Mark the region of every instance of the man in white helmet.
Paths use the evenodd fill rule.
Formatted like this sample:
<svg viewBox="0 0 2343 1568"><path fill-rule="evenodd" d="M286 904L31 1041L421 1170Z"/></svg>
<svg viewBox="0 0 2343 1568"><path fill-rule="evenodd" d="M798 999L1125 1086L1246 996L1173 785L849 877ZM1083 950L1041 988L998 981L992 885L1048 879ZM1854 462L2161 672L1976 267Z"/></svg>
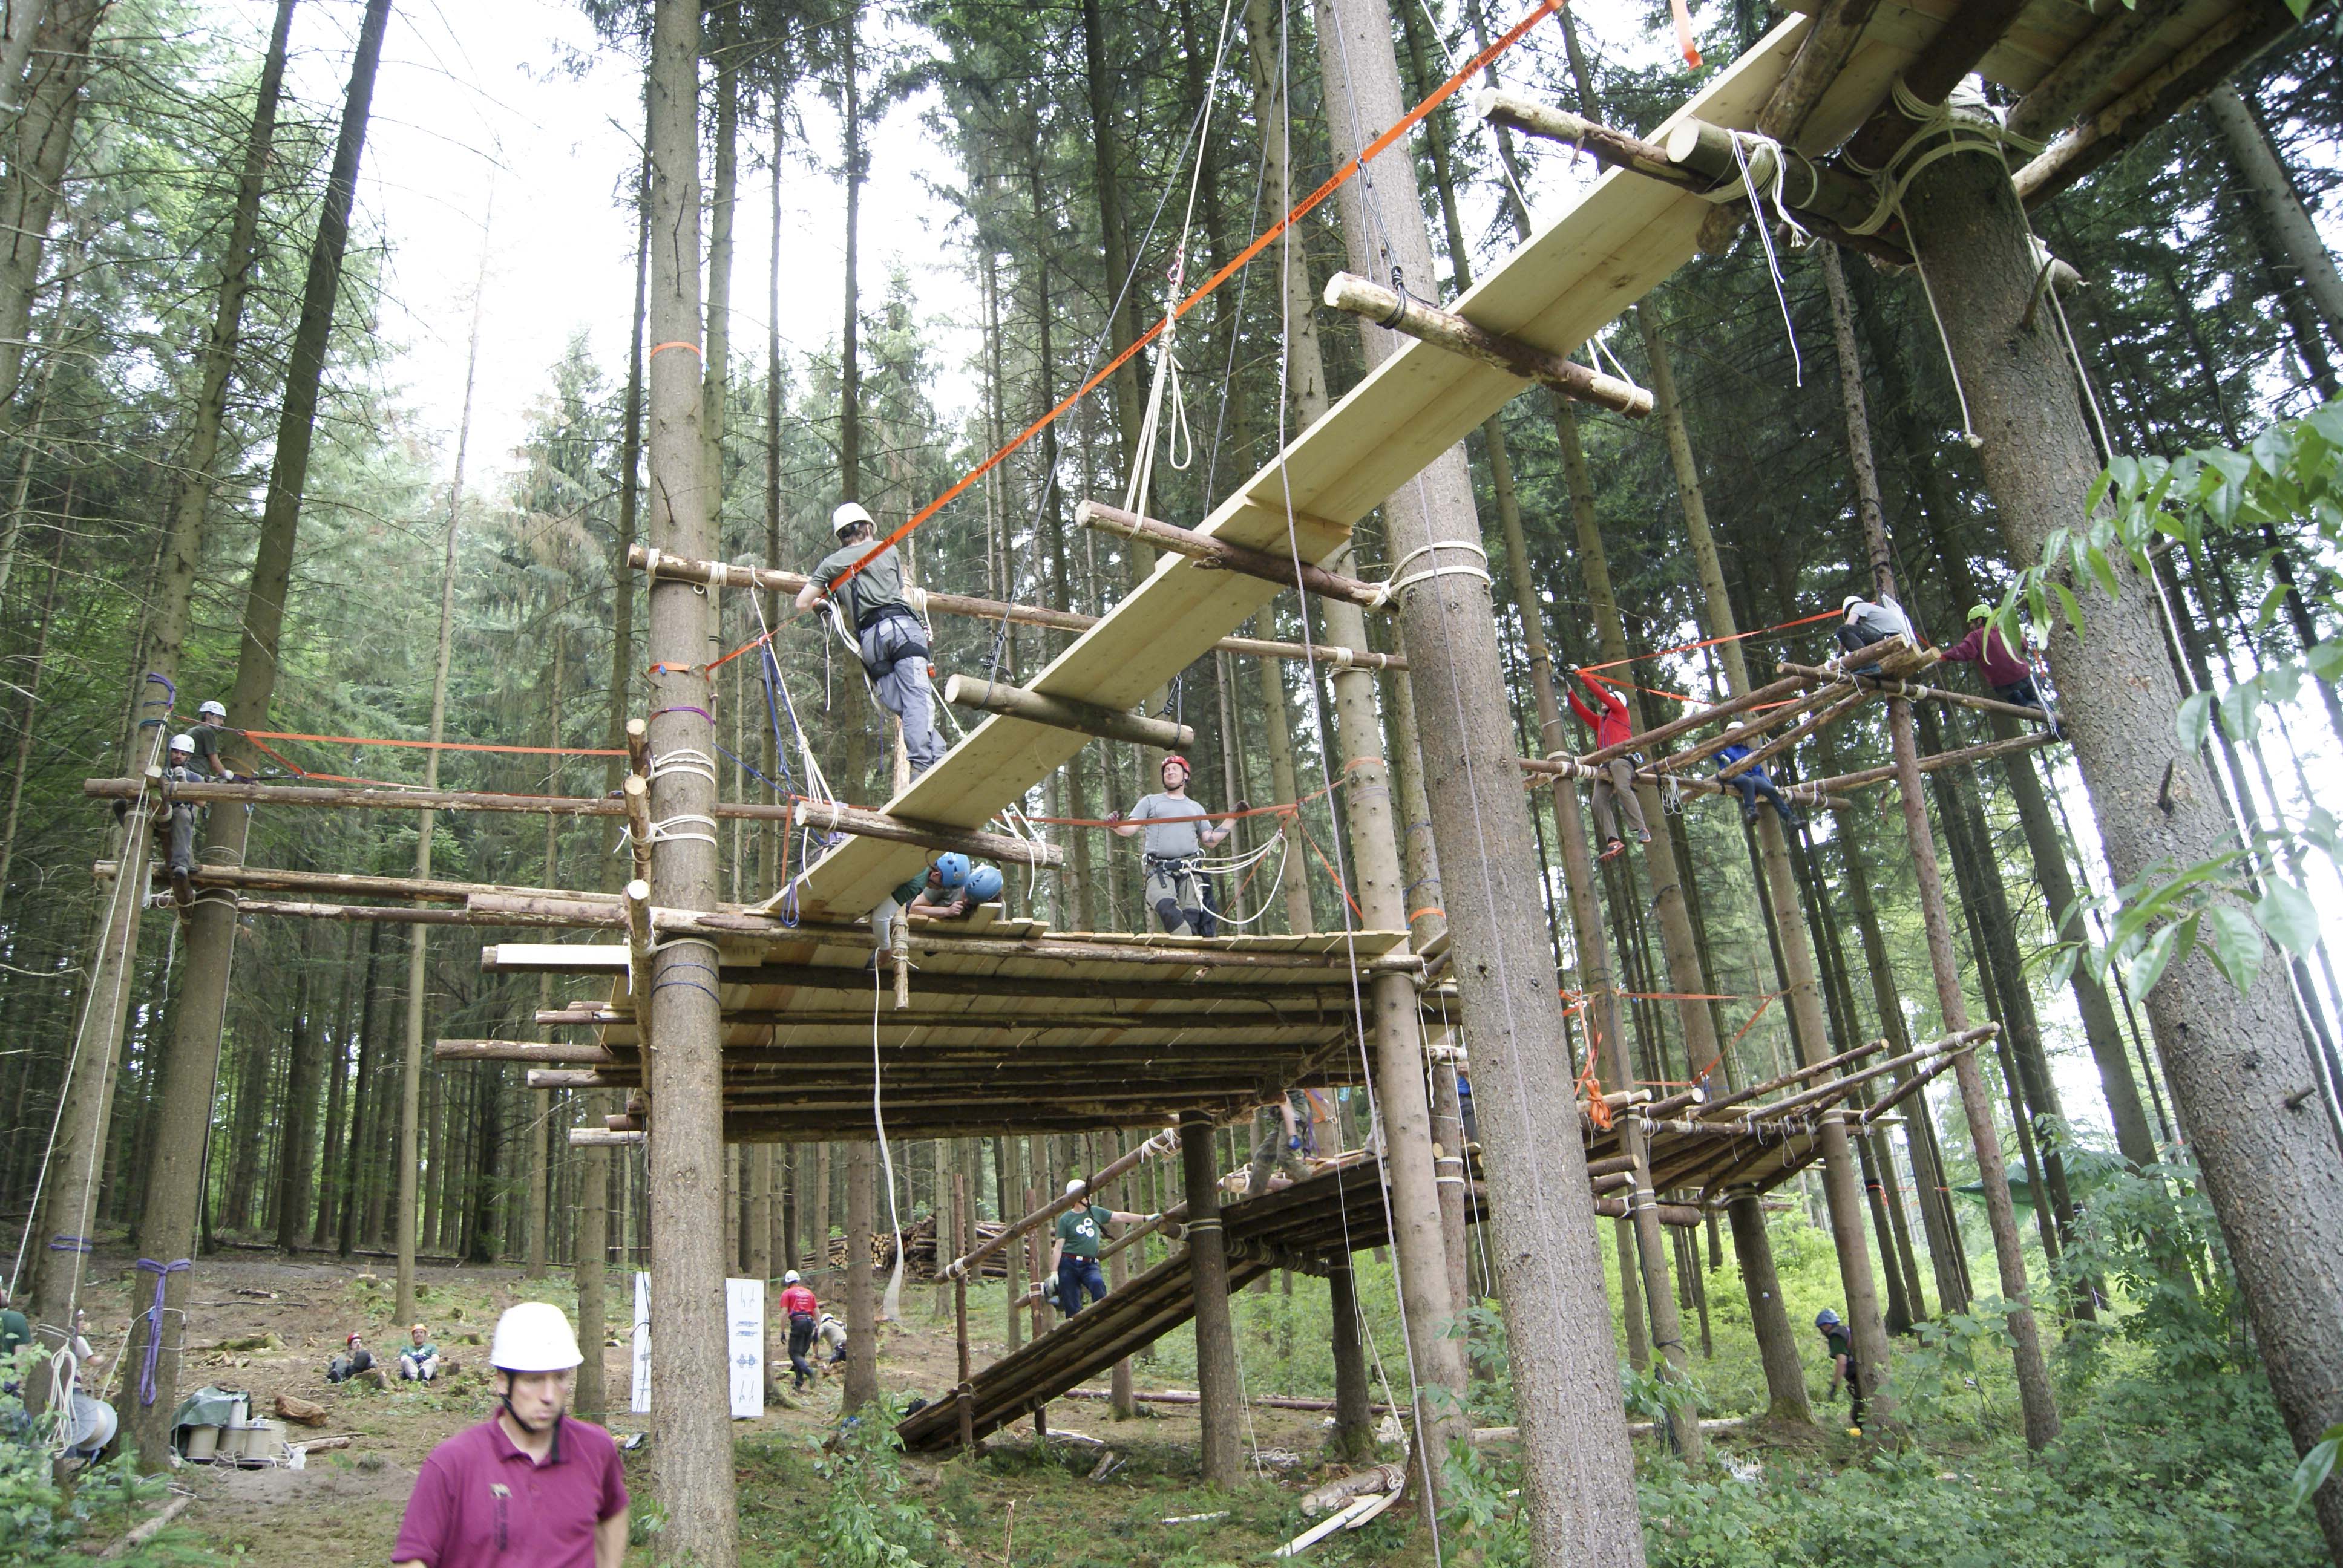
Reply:
<svg viewBox="0 0 2343 1568"><path fill-rule="evenodd" d="M220 779L232 779L236 777L226 765L221 753L222 739L227 732L226 707L218 700L207 700L198 705L198 724L188 733L195 745L194 765L198 771Z"/></svg>
<svg viewBox="0 0 2343 1568"><path fill-rule="evenodd" d="M1068 1319L1081 1311L1086 1292L1092 1302L1102 1300L1108 1290L1099 1261L1107 1225L1143 1222L1149 1216L1111 1210L1106 1206L1086 1201L1061 1214L1056 1222L1050 1269L1057 1286L1057 1306ZM1065 1197L1086 1197L1087 1182L1078 1177L1068 1180Z"/></svg>
<svg viewBox="0 0 2343 1568"><path fill-rule="evenodd" d="M626 1556L629 1501L616 1445L607 1431L566 1414L581 1354L567 1316L549 1302L525 1302L506 1311L498 1324L488 1353L500 1408L494 1417L437 1445L419 1472L392 1554L393 1568L480 1568L509 1563L541 1568L618 1568Z"/></svg>
<svg viewBox="0 0 2343 1568"><path fill-rule="evenodd" d="M1848 594L1842 601L1843 620L1834 636L1843 652L1838 662L1856 674L1875 674L1880 667L1874 661L1857 667L1850 658L1872 645L1899 636L1915 648L1919 644L1909 618L1895 600L1883 593L1875 602L1856 594Z"/></svg>
<svg viewBox="0 0 2343 1568"><path fill-rule="evenodd" d="M932 767L947 749L934 719L935 697L930 679L926 628L908 606L900 558L890 545L858 570L852 569L870 550L876 528L870 513L856 501L842 503L833 514L833 531L840 546L816 566L795 602L798 610L810 609L821 598L831 597L856 635L860 657L880 706L900 719L911 774L914 779Z"/></svg>
<svg viewBox="0 0 2343 1568"><path fill-rule="evenodd" d="M154 831L163 849L176 901L184 907L192 901L192 872L195 863L197 829L204 809L196 802L169 800L167 792L154 819ZM164 777L166 783L199 783L206 780L193 764L198 744L193 735L183 733L171 738Z"/></svg>

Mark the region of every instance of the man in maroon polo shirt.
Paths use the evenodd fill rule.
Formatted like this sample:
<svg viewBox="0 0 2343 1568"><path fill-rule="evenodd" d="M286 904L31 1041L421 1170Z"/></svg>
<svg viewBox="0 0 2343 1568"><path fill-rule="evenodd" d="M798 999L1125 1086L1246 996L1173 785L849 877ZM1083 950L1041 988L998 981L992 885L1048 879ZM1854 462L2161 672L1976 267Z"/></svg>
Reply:
<svg viewBox="0 0 2343 1568"><path fill-rule="evenodd" d="M581 1355L567 1316L550 1303L530 1302L508 1309L498 1323L489 1355L501 1408L494 1418L439 1443L422 1466L393 1551L393 1568L619 1568L626 1554L629 1501L616 1445L605 1429L571 1419L565 1414Z"/></svg>

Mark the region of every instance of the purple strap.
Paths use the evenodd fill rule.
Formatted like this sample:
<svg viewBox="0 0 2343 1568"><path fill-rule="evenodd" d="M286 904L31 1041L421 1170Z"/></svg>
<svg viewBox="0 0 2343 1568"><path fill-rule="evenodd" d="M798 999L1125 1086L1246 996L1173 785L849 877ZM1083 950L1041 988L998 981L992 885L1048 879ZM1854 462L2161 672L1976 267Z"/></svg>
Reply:
<svg viewBox="0 0 2343 1568"><path fill-rule="evenodd" d="M86 1253L95 1251L96 1242L93 1238L61 1234L54 1237L48 1244L49 1250Z"/></svg>
<svg viewBox="0 0 2343 1568"><path fill-rule="evenodd" d="M153 1304L145 1315L149 1322L149 1335L139 1387L142 1406L151 1406L155 1402L156 1392L156 1380L167 1279L170 1274L191 1268L190 1260L183 1259L166 1264L141 1257L136 1263L137 1271L153 1272L156 1277Z"/></svg>
<svg viewBox="0 0 2343 1568"><path fill-rule="evenodd" d="M653 718L670 712L684 712L697 715L711 723L715 722L714 717L709 709L692 705L676 704L652 709L647 717Z"/></svg>

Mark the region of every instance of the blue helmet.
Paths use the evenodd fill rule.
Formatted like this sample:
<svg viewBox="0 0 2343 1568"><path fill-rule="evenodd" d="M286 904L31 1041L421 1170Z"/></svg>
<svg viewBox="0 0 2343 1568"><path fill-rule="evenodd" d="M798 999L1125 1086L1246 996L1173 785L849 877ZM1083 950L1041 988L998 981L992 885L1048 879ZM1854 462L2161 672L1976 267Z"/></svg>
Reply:
<svg viewBox="0 0 2343 1568"><path fill-rule="evenodd" d="M941 887L946 891L957 890L968 880L971 864L966 855L957 852L946 852L939 857L933 865Z"/></svg>
<svg viewBox="0 0 2343 1568"><path fill-rule="evenodd" d="M998 868L990 865L976 865L967 876L966 888L970 899L977 902L987 902L1000 897L1004 888L1003 875Z"/></svg>
<svg viewBox="0 0 2343 1568"><path fill-rule="evenodd" d="M1818 1312L1815 1322L1818 1329L1839 1326L1841 1321L1835 1310L1826 1308Z"/></svg>

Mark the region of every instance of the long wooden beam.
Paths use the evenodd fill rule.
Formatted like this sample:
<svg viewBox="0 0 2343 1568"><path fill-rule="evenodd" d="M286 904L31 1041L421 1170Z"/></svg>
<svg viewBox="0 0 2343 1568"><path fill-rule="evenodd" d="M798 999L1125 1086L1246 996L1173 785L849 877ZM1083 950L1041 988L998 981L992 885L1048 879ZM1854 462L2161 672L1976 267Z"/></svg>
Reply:
<svg viewBox="0 0 2343 1568"><path fill-rule="evenodd" d="M625 801L608 797L568 797L351 787L297 786L220 781L157 785L164 799L198 803L232 803L358 809L480 811L578 817L627 816ZM971 855L1013 864L1062 864L1061 848L974 829L949 827L850 806L823 803L771 804L719 801L713 809L718 819L777 822ZM85 779L83 794L95 799L135 800L148 787L137 779Z"/></svg>
<svg viewBox="0 0 2343 1568"><path fill-rule="evenodd" d="M1826 668L1784 663L1777 667L1810 685L1819 683L1851 684L1868 693L1919 700L1932 700L2012 717L2036 724L2046 722L2042 710L1906 680L1851 675Z"/></svg>
<svg viewBox="0 0 2343 1568"><path fill-rule="evenodd" d="M1079 525L1106 533L1116 534L1186 557L1205 567L1232 571L1289 588L1299 582L1308 592L1371 608L1384 608L1381 586L1304 562L1298 568L1292 558L1212 537L1158 519L1142 517L1093 499L1083 501L1075 513Z"/></svg>
<svg viewBox="0 0 2343 1568"><path fill-rule="evenodd" d="M1999 757L2041 749L2058 743L2046 730L1924 757L1918 762L1922 772L1969 765ZM1892 763L1812 782L1807 788L1835 789L1859 789L1892 779L1897 771Z"/></svg>
<svg viewBox="0 0 2343 1568"><path fill-rule="evenodd" d="M620 1058L605 1046L590 1043L522 1041L490 1039L440 1039L434 1042L433 1052L436 1060L456 1061L477 1060L512 1061L548 1065L588 1066L616 1064Z"/></svg>
<svg viewBox="0 0 2343 1568"><path fill-rule="evenodd" d="M2064 130L2096 104L2111 81L2143 51L2153 45L2158 33L2190 5L2193 0L2138 0L2138 4L2117 7L2072 47L2008 109L2005 126L2011 135L2038 143Z"/></svg>
<svg viewBox="0 0 2343 1568"><path fill-rule="evenodd" d="M1636 769L1635 778L1663 788L1671 786L1690 792L1725 795L1738 794L1732 785L1709 777L1672 772L1652 768ZM1591 779L1602 776L1602 769L1587 766L1575 758L1519 759L1523 770L1534 775ZM1782 785L1783 794L1795 801L1837 810L1853 809L1855 802L1824 793L1814 784Z"/></svg>
<svg viewBox="0 0 2343 1568"><path fill-rule="evenodd" d="M1193 728L1145 715L1071 699L1033 692L993 679L955 674L948 678L942 692L945 702L987 713L1004 715L1103 739L1168 750L1184 750L1195 745Z"/></svg>
<svg viewBox="0 0 2343 1568"><path fill-rule="evenodd" d="M1631 382L1597 372L1569 358L1481 327L1463 316L1350 273L1338 272L1330 278L1323 292L1324 303L1433 346L1486 364L1526 381L1539 383L1564 396L1636 418L1647 417L1653 408L1652 392Z"/></svg>
<svg viewBox="0 0 2343 1568"><path fill-rule="evenodd" d="M1172 1032L1185 1035L1224 1033L1257 1038L1271 1030L1322 1028L1313 1019L1264 1019L1256 1014L1171 1011L1153 1013L984 1012L953 1008L891 1014L881 1022L892 1031L928 1029L981 1030L1028 1033L1064 1030ZM727 1027L760 1027L860 1029L866 1049L870 1019L869 1009L856 1010L727 1009L722 1017ZM581 1007L550 1008L538 1011L532 1021L543 1028L632 1027L633 1013L597 1004Z"/></svg>
<svg viewBox="0 0 2343 1568"><path fill-rule="evenodd" d="M1101 618L1082 613L927 590L909 589L907 593L915 610L1078 632L1096 625ZM1404 657L1365 650L1237 637L1220 638L1213 649L1247 657L1351 668L1401 670L1408 668ZM793 595L801 589L807 580L800 573L685 558L661 554L658 558L658 575L715 586L751 587ZM650 552L639 544L630 548L629 566L640 571L648 567Z"/></svg>

